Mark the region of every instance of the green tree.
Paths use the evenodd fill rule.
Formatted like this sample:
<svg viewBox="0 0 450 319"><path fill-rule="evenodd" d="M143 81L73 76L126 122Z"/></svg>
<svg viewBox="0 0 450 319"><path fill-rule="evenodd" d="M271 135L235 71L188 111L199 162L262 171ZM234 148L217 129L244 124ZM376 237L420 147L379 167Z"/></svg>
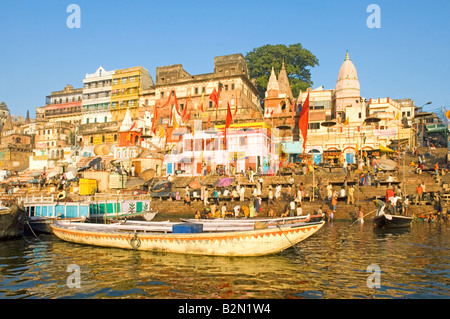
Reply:
<svg viewBox="0 0 450 319"><path fill-rule="evenodd" d="M287 46L279 44L277 45L265 45L254 49L246 54L246 58L251 78L256 80L256 84L261 101L263 101L271 72L273 66L277 75L284 61L286 70L294 97L298 96L300 90L304 91L313 84L311 77L310 68L319 65L318 59L308 50L302 47L300 43Z"/></svg>

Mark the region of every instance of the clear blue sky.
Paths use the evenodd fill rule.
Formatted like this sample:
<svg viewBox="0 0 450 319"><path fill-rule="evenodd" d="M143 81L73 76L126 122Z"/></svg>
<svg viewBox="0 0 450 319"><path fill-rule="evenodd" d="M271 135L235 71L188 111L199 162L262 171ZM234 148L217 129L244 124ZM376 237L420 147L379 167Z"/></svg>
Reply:
<svg viewBox="0 0 450 319"><path fill-rule="evenodd" d="M213 61L215 56L237 53L245 54L255 48L267 44L288 44L300 43L318 57L320 65L311 70L314 87L323 85L327 89L334 89L338 73L347 50L357 69L363 96L367 98L388 97L395 98L412 98L419 107L429 101L433 102L426 110L440 111L442 106L450 107L450 1L360 0L331 0L303 1L299 0L219 1L139 1L135 0L121 1L70 0L32 1L0 1L0 37L2 45L0 64L0 101L5 101L12 114L25 116L28 109L35 118L35 108L45 104L45 96L56 90L62 90L67 83L80 88L85 74L95 72L100 65L109 70L142 65L149 70L154 80L156 67L180 63L191 75L213 72ZM81 29L69 29L65 23L69 15L65 10L73 2L81 7ZM371 13L366 12L367 6L373 3L379 5L381 12L381 29L370 29L365 22Z"/></svg>

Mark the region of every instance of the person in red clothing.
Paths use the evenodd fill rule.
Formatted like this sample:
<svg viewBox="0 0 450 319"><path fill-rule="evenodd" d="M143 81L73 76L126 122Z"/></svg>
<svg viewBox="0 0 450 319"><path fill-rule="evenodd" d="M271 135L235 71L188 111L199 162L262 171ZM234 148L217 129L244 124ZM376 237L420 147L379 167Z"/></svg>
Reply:
<svg viewBox="0 0 450 319"><path fill-rule="evenodd" d="M418 184L418 187L416 188L415 205L417 205L422 199L423 193L423 189L421 184Z"/></svg>
<svg viewBox="0 0 450 319"><path fill-rule="evenodd" d="M389 203L390 202L390 198L394 196L395 194L395 192L391 189L388 188L386 191L386 195L385 200L386 198L386 203Z"/></svg>
<svg viewBox="0 0 450 319"><path fill-rule="evenodd" d="M435 176L436 175L440 174L438 173L439 169L439 165L436 161L434 168L435 172Z"/></svg>

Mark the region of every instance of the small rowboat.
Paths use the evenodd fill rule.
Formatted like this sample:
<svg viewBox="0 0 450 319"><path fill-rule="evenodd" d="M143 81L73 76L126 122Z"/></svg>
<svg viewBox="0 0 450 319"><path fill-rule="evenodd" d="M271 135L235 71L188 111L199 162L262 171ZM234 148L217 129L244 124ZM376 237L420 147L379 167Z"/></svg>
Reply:
<svg viewBox="0 0 450 319"><path fill-rule="evenodd" d="M410 227L412 220L413 222L413 217L407 216L393 215L384 213L378 216L375 216L373 220L374 226L376 228L388 228L390 229L395 228L399 228Z"/></svg>
<svg viewBox="0 0 450 319"><path fill-rule="evenodd" d="M114 224L103 224L98 228L99 224L73 223L63 223L57 222L51 225L54 233L57 237L65 241L83 244L105 247L110 247L148 251L201 255L222 256L259 256L277 253L297 244L315 233L323 226L323 222L311 223L292 226L281 226L273 228L239 231L206 232L186 233L158 233L142 231L138 226L125 229L119 228Z"/></svg>

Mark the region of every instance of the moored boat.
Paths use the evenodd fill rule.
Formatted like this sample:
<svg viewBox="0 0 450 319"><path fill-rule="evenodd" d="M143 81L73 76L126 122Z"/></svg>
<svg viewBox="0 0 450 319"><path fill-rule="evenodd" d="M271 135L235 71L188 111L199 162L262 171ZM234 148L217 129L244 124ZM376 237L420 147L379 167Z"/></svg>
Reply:
<svg viewBox="0 0 450 319"><path fill-rule="evenodd" d="M17 205L13 205L10 207L0 207L0 239L7 239L19 237L23 235L24 231L24 226L27 218L26 212L22 208Z"/></svg>
<svg viewBox="0 0 450 319"><path fill-rule="evenodd" d="M382 214L374 217L373 222L375 228L399 228L410 227L412 220L413 222L413 217L408 216L394 215L384 213Z"/></svg>
<svg viewBox="0 0 450 319"><path fill-rule="evenodd" d="M75 221L89 221L94 222L115 219L136 219L144 221L149 221L153 219L157 213L149 207L150 201L136 199L134 200L113 200L98 202L79 202L55 200L51 197L46 198L42 197L38 197L31 200L22 201L27 213L30 226L33 232L42 233L51 233L53 232L50 226L53 222L58 220Z"/></svg>
<svg viewBox="0 0 450 319"><path fill-rule="evenodd" d="M153 211L150 205L152 200L131 199L129 200L124 200L109 200L93 202L90 203L90 220L119 219L132 219L146 221L151 221L155 217L158 212L157 211Z"/></svg>
<svg viewBox="0 0 450 319"><path fill-rule="evenodd" d="M312 235L322 227L323 222L311 223L294 226L282 226L273 228L239 231L206 232L202 231L190 233L174 231L187 223L174 225L172 233L158 233L141 231L139 227L119 228L115 224L103 225L84 223L55 223L51 226L55 235L65 241L96 246L164 252L200 255L223 256L257 256L277 253L298 243ZM203 224L197 224L200 229Z"/></svg>
<svg viewBox="0 0 450 319"><path fill-rule="evenodd" d="M89 203L69 202L58 202L50 201L44 202L31 202L23 203L28 217L28 224L31 228L31 231L37 233L52 233L52 230L50 226L54 221L59 220L82 221L86 220L89 216Z"/></svg>

